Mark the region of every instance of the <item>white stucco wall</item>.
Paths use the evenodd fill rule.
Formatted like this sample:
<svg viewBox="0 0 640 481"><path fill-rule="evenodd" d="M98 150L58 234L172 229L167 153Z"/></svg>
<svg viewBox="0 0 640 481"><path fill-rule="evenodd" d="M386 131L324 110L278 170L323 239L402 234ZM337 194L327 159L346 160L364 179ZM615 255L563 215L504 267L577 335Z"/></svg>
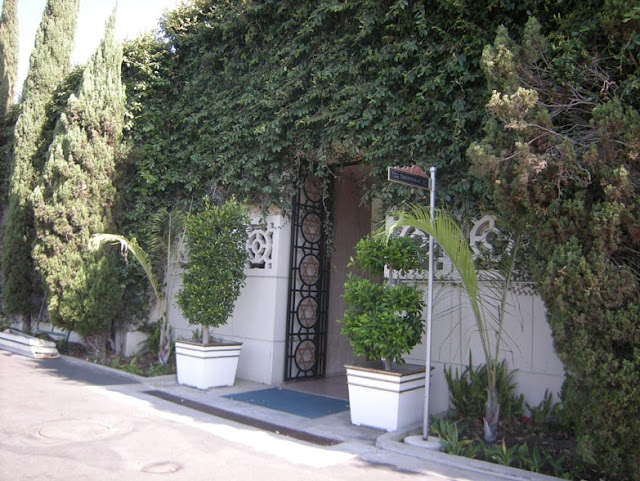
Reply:
<svg viewBox="0 0 640 481"><path fill-rule="evenodd" d="M514 286L525 287L524 291L510 296L504 323L504 330L500 358L505 360L509 370L516 370L517 393L523 393L529 405L537 405L544 397L546 389L553 394L559 394L564 378L564 367L554 351L550 329L546 320L544 306L540 298L531 292L529 286ZM434 304L431 351L431 364L435 368L432 373L430 395L430 412L435 415L449 409L449 396L444 371L449 366L460 371L468 364L470 351L475 366L483 364L485 360L477 327L466 295L461 287L452 282L436 282L434 289ZM424 343L419 345L406 358L407 362L424 364L426 357L426 347ZM495 334L490 341L495 342Z"/></svg>
<svg viewBox="0 0 640 481"><path fill-rule="evenodd" d="M535 406L542 401L547 390L554 395L559 394L564 380L564 368L554 350L551 331L546 318L546 310L542 301L535 293L531 283L513 283L507 305L499 359L505 359L509 371L516 370L517 393L522 393L529 404ZM436 252L434 272L433 320L431 350L431 362L432 368L429 408L431 414L439 414L449 409L449 395L444 372L445 366L461 371L469 362L470 352L475 366L486 363L478 331L468 298L460 284L458 274L448 258ZM494 251L491 242L493 234L499 234L494 217L486 215L471 226L469 235L470 245L475 254ZM490 321L498 318L493 299L496 295L495 289L491 293L491 284L480 282L481 298L484 302L486 318ZM405 358L407 362L424 364L426 357L425 335L423 341ZM423 286L426 300L427 283L426 274L409 275L405 282L416 282ZM495 350L496 327L495 322L490 325L491 343ZM421 235L406 227L400 235ZM387 226L394 220L387 218ZM427 319L426 308L423 318Z"/></svg>

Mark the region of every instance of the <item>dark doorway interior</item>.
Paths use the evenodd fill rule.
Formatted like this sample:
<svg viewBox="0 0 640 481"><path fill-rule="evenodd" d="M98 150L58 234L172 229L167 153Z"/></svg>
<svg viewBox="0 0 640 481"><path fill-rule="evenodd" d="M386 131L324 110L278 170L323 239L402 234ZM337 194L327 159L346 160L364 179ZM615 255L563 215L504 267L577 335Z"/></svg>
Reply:
<svg viewBox="0 0 640 481"><path fill-rule="evenodd" d="M333 195L333 249L330 260L329 304L328 308L326 376L341 376L345 374L344 365L355 361L348 339L341 334L341 327L337 322L342 316L344 312L344 304L342 299L343 285L347 277L349 260L354 254L354 247L359 240L371 232L372 224L372 210L370 206L362 204L363 186L363 180L367 173L362 166L351 166L337 169Z"/></svg>

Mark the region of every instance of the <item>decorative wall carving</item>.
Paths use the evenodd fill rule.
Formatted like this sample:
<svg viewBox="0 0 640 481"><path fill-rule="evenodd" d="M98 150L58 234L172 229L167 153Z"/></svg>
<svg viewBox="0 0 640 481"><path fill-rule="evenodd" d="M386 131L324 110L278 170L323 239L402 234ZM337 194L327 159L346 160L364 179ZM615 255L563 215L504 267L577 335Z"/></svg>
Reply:
<svg viewBox="0 0 640 481"><path fill-rule="evenodd" d="M246 245L249 257L246 269L257 270L269 270L273 268L273 236L275 228L273 220L261 221L256 218L249 228L249 233ZM474 222L469 232L470 247L476 257L481 255L491 260L497 260L500 254L511 247L505 244L505 237L496 226L496 218L491 215L486 215ZM434 278L441 280L454 280L458 278L449 259L436 245L434 265ZM301 234L306 241L313 243L317 242L322 233L322 223L317 215L312 212L305 215L302 221L302 227ZM308 284L313 284L318 270L316 259L308 258L300 274L302 281ZM417 238L426 249L428 249L428 236L413 228L405 227L400 230L399 235ZM401 278L418 280L427 277L423 271L409 273Z"/></svg>
<svg viewBox="0 0 640 481"><path fill-rule="evenodd" d="M249 229L249 233L246 245L249 257L247 265L247 269L258 269L269 270L273 268L273 234L275 229L273 221L268 221L265 223L252 223Z"/></svg>
<svg viewBox="0 0 640 481"><path fill-rule="evenodd" d="M506 236L496 227L496 218L491 215L485 215L473 223L469 232L469 243L475 258L482 256L486 259L492 261L497 261L503 253L511 249L511 243L507 242ZM434 262L434 279L445 281L457 281L459 277L449 259L436 243ZM424 250L428 253L428 236L422 232L411 227L402 227L398 233L401 237L408 236L418 239ZM424 270L411 272L403 276L395 272L393 276L408 280L422 280L427 278L427 265ZM387 225L393 224L394 219L389 219ZM389 271L385 270L386 277Z"/></svg>

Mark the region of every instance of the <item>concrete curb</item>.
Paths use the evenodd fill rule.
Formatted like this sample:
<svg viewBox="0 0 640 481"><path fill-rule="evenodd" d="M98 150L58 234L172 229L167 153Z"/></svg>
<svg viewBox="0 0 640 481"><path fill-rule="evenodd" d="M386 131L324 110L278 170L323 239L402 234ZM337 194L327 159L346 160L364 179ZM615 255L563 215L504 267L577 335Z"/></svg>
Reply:
<svg viewBox="0 0 640 481"><path fill-rule="evenodd" d="M428 461L485 475L489 475L499 479L514 481L559 481L560 478L532 472L516 468L503 466L483 461L444 453L407 444L403 441L405 437L421 432L422 426L417 425L407 429L383 434L377 438L376 443L377 448L422 459Z"/></svg>
<svg viewBox="0 0 640 481"><path fill-rule="evenodd" d="M142 384L147 384L152 381L161 381L165 379L175 379L176 375L174 374L159 376L146 377L100 364L91 362L72 356L62 355L60 358L72 364L80 366L85 366L92 369L101 370L101 371L123 377Z"/></svg>
<svg viewBox="0 0 640 481"><path fill-rule="evenodd" d="M52 359L59 358L60 355L54 342L45 340L17 331L12 332L9 328L8 330L0 332L0 349L6 350L13 353L37 359Z"/></svg>

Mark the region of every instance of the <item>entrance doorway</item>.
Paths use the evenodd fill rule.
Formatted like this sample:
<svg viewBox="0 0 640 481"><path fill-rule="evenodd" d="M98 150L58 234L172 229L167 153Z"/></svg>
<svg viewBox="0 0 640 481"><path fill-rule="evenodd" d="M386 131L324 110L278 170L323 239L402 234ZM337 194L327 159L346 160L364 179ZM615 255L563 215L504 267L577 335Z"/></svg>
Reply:
<svg viewBox="0 0 640 481"><path fill-rule="evenodd" d="M367 171L361 166L338 167L334 172L335 178L330 195L323 196L321 181L310 175L303 180L301 189L294 203L292 214L292 233L285 366L285 381L289 381L328 377L341 379L346 386L345 365L355 361L349 342L341 332L341 326L337 322L344 315L343 288L349 269L348 264L357 242L372 231L372 208L362 203L364 177ZM332 246L329 253L324 227L328 208L327 196L331 199Z"/></svg>

